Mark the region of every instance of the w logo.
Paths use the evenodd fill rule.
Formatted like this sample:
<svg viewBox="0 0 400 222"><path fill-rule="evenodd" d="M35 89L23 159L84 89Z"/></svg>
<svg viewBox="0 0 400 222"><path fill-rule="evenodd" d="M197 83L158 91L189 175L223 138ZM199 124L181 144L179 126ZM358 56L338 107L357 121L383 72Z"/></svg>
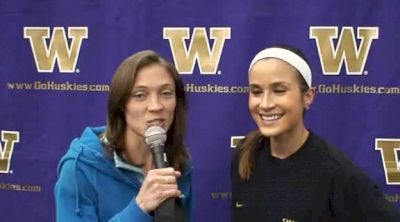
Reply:
<svg viewBox="0 0 400 222"><path fill-rule="evenodd" d="M230 39L231 35L231 31L229 27L217 28L210 28L210 38L214 40L211 48L208 36L205 28L194 28L191 38L189 28L184 28L166 27L163 31L163 35L164 39L168 39L170 44L171 49L177 70L181 74L192 74L195 66L195 60L197 60L200 71L200 74L212 75L216 74L223 49L226 39ZM185 40L190 39L189 47L186 46Z"/></svg>
<svg viewBox="0 0 400 222"><path fill-rule="evenodd" d="M65 31L63 27L54 27L51 39L50 36L50 27L24 27L24 38L29 39L38 72L53 72L56 59L58 63L59 72L68 73L74 73L79 55L79 54L83 39L87 39L88 35L88 27L68 27L68 37L71 43L69 45ZM49 45L45 42L50 38Z"/></svg>
<svg viewBox="0 0 400 222"><path fill-rule="evenodd" d="M400 139L390 139L378 138L376 139L375 140L375 150L379 150L381 152L381 156L384 170L385 171L386 183L389 185L400 185L400 162L398 154L398 151L400 151Z"/></svg>
<svg viewBox="0 0 400 222"><path fill-rule="evenodd" d="M10 169L10 164L15 143L19 143L19 132L17 131L1 131L1 141L4 142L4 148L1 142L0 145L0 173L9 173Z"/></svg>
<svg viewBox="0 0 400 222"><path fill-rule="evenodd" d="M335 49L333 40L338 38L338 27L316 27L310 27L309 31L310 39L315 39L322 68L324 75L339 75L344 60L346 67L346 71L348 75L362 75L371 46L373 40L379 38L379 27L357 27L357 38L360 42L359 46L357 46L356 38L352 27L343 27Z"/></svg>

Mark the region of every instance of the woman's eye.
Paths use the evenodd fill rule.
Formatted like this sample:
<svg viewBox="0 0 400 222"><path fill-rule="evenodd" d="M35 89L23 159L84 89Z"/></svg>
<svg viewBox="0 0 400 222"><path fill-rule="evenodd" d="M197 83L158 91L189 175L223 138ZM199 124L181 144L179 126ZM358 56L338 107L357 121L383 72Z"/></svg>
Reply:
<svg viewBox="0 0 400 222"><path fill-rule="evenodd" d="M139 99L141 99L145 98L146 95L143 93L134 93L133 92L132 97Z"/></svg>
<svg viewBox="0 0 400 222"><path fill-rule="evenodd" d="M263 92L260 90L250 90L250 93L253 95L259 95Z"/></svg>
<svg viewBox="0 0 400 222"><path fill-rule="evenodd" d="M276 93L283 93L287 91L287 89L285 88L275 88L274 91Z"/></svg>
<svg viewBox="0 0 400 222"><path fill-rule="evenodd" d="M174 95L173 91L163 91L161 94L164 96L170 96Z"/></svg>

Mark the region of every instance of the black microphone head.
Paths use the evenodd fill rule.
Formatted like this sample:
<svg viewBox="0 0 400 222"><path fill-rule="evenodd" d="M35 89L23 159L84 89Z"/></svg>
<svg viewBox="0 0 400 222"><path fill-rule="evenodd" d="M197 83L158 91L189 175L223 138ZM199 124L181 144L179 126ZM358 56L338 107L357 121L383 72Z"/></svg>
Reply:
<svg viewBox="0 0 400 222"><path fill-rule="evenodd" d="M167 138L166 132L162 127L158 126L150 126L145 132L145 140L147 145L151 148L155 147L156 146L164 146L165 142Z"/></svg>

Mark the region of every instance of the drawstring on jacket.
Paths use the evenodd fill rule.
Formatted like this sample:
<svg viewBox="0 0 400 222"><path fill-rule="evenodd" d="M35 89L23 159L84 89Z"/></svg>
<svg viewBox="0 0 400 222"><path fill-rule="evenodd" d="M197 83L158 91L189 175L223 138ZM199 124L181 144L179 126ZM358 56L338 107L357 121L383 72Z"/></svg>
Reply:
<svg viewBox="0 0 400 222"><path fill-rule="evenodd" d="M78 154L74 161L74 169L75 183L76 201L75 212L79 217L81 212L80 205L79 188L78 184L77 169L77 163L82 152L83 148L82 146L79 146Z"/></svg>

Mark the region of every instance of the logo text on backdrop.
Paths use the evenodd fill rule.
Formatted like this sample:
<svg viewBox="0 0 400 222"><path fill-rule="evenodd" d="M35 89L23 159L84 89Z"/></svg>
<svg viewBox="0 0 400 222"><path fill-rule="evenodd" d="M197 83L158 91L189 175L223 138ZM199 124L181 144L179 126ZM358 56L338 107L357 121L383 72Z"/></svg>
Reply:
<svg viewBox="0 0 400 222"><path fill-rule="evenodd" d="M68 27L68 38L71 42L69 45L65 31L65 28L61 27L54 27L50 38L50 27L24 27L24 38L29 39L37 69L38 72L45 73L53 72L56 59L58 64L59 72L64 73L72 73L76 72L76 67L83 39L88 39L88 27ZM46 42L49 38L50 40Z"/></svg>
<svg viewBox="0 0 400 222"><path fill-rule="evenodd" d="M9 173L10 169L10 164L12 157L13 152L15 143L19 143L19 132L17 131L8 131L2 130L1 133L0 154L0 173Z"/></svg>
<svg viewBox="0 0 400 222"><path fill-rule="evenodd" d="M190 31L188 27L165 27L163 30L163 38L168 39L173 56L176 68L180 74L193 74L196 59L198 62L198 66L201 74L210 75L220 74L218 67L224 46L226 40L231 38L231 31L230 27L211 27L209 30L210 34L209 38L205 27L195 27L193 30L192 36L190 37ZM190 38L190 42L188 48L185 40L189 39ZM213 39L212 47L209 45L211 44L209 39Z"/></svg>
<svg viewBox="0 0 400 222"><path fill-rule="evenodd" d="M324 75L339 75L344 60L347 75L364 75L364 69L373 40L379 38L379 27L357 27L357 39L356 39L353 27L342 27L340 35L338 38L338 27L325 26L311 26L309 29L309 39L315 39L321 65ZM335 48L333 40L338 40ZM357 40L360 41L359 45L357 45Z"/></svg>
<svg viewBox="0 0 400 222"><path fill-rule="evenodd" d="M381 157L384 170L386 179L386 184L391 185L400 185L400 164L398 155L398 151L400 151L400 139L379 138L375 138L375 150L379 150L381 154Z"/></svg>

